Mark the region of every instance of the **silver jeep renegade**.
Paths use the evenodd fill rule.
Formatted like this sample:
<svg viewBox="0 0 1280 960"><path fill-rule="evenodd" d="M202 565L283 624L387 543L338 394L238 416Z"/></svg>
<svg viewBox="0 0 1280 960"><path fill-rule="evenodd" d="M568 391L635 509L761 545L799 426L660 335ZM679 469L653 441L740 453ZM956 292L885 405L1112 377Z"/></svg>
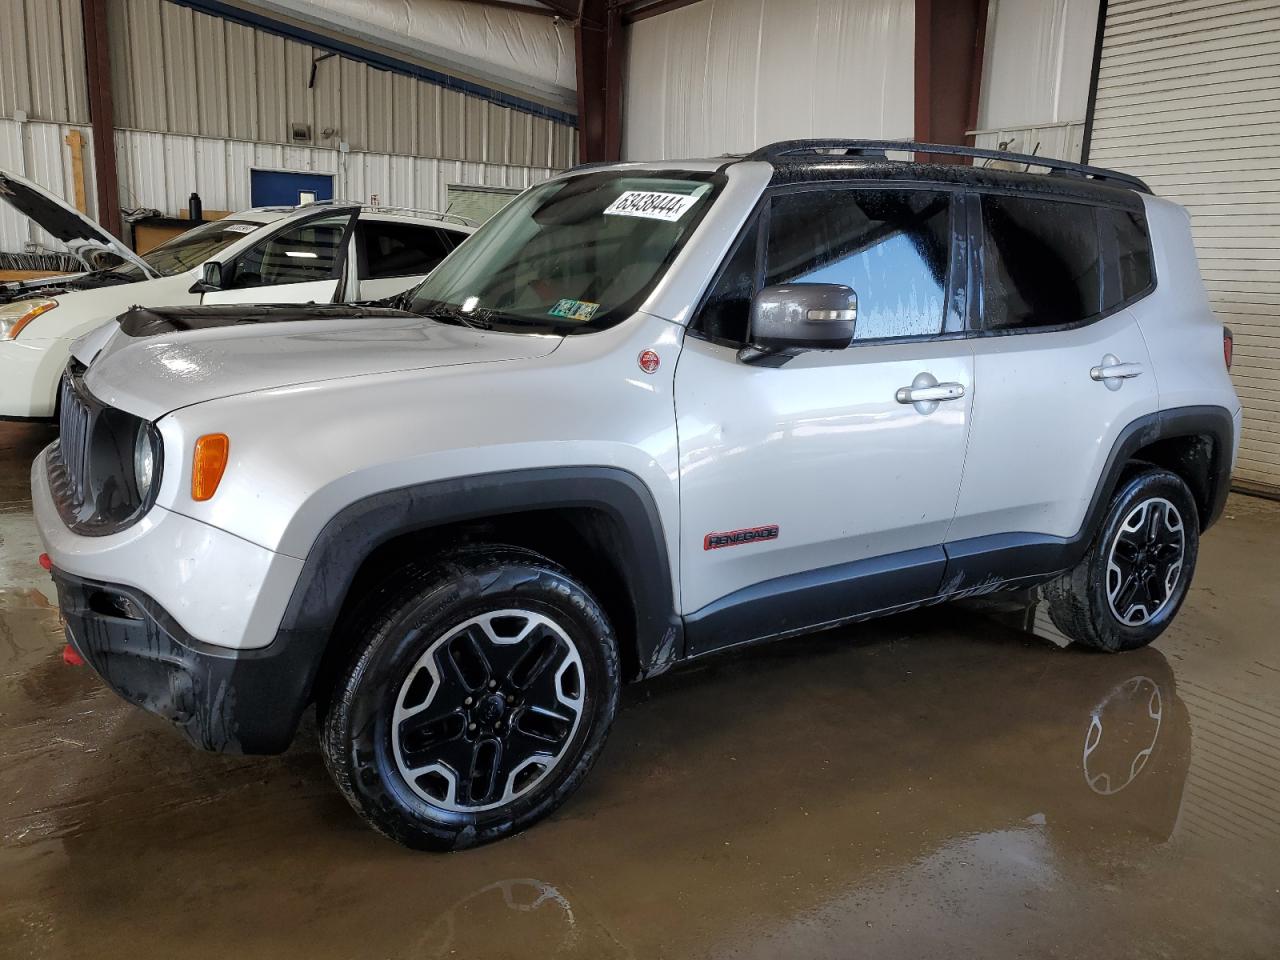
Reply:
<svg viewBox="0 0 1280 960"><path fill-rule="evenodd" d="M590 771L617 710L620 685L722 649L979 593L1036 589L1062 632L1085 646L1116 652L1151 643L1176 615L1194 572L1199 536L1222 512L1240 428L1240 406L1229 379L1230 337L1208 307L1185 212L1128 175L1056 161L951 147L863 141L791 141L731 159L583 167L531 188L465 241L416 290L376 305L136 309L77 343L60 391L61 436L33 464L34 505L72 645L120 695L172 721L199 747L255 753L282 752L314 702L327 766L351 805L378 830L407 845L444 850L507 836L555 810ZM954 156L1015 160L1037 173L937 162Z"/></svg>

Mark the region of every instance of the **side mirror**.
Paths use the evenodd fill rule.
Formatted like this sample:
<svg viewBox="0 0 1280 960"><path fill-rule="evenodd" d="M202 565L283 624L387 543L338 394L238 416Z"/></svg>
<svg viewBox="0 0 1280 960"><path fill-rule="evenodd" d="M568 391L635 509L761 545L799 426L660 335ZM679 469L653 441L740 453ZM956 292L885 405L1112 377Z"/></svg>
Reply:
<svg viewBox="0 0 1280 960"><path fill-rule="evenodd" d="M218 261L206 261L202 266L202 272L201 279L194 284L189 292L196 293L214 292L222 289L222 266Z"/></svg>
<svg viewBox="0 0 1280 960"><path fill-rule="evenodd" d="M845 285L824 283L800 283L765 287L753 298L750 311L750 345L739 352L739 359L745 362L762 362L771 357L782 361L799 352L807 350L839 350L849 346L854 334L857 310L857 296L853 289Z"/></svg>

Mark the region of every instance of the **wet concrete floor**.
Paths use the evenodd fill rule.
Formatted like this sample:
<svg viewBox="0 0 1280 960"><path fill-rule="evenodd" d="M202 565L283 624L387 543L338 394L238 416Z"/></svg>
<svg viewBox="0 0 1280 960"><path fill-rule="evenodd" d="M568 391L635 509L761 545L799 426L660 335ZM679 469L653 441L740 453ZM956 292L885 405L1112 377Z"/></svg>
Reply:
<svg viewBox="0 0 1280 960"><path fill-rule="evenodd" d="M310 720L287 756L242 759L196 753L159 721L123 705L86 670L67 667L29 512L26 469L48 432L0 424L0 957L364 958L507 957L903 957L1274 958L1280 955L1280 550L1280 504L1233 496L1226 519L1205 538L1193 592L1177 622L1153 649L1113 657L1070 650L954 606L748 651L630 689L603 758L583 788L551 820L500 844L452 855L411 854L365 829L325 778Z"/></svg>

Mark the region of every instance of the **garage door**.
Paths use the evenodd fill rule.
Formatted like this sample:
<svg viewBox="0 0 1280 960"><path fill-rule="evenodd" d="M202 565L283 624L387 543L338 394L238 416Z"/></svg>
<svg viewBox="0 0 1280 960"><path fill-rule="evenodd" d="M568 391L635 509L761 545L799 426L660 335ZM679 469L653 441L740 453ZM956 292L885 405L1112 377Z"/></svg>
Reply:
<svg viewBox="0 0 1280 960"><path fill-rule="evenodd" d="M1090 162L1138 173L1158 192L1190 209L1201 267L1216 313L1237 335L1233 376L1246 413L1236 480L1280 492L1280 111L1280 6L1273 0L1110 0L1106 16Z"/></svg>

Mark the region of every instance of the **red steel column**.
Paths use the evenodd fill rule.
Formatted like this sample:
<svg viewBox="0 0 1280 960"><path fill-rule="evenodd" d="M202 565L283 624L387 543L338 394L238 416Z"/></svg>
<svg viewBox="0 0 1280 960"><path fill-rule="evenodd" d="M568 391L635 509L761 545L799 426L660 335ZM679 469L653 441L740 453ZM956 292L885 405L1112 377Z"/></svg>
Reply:
<svg viewBox="0 0 1280 960"><path fill-rule="evenodd" d="M112 98L106 0L82 0L82 6L90 115L94 150L94 164L99 224L117 237L122 237L118 179L114 141L114 115Z"/></svg>

